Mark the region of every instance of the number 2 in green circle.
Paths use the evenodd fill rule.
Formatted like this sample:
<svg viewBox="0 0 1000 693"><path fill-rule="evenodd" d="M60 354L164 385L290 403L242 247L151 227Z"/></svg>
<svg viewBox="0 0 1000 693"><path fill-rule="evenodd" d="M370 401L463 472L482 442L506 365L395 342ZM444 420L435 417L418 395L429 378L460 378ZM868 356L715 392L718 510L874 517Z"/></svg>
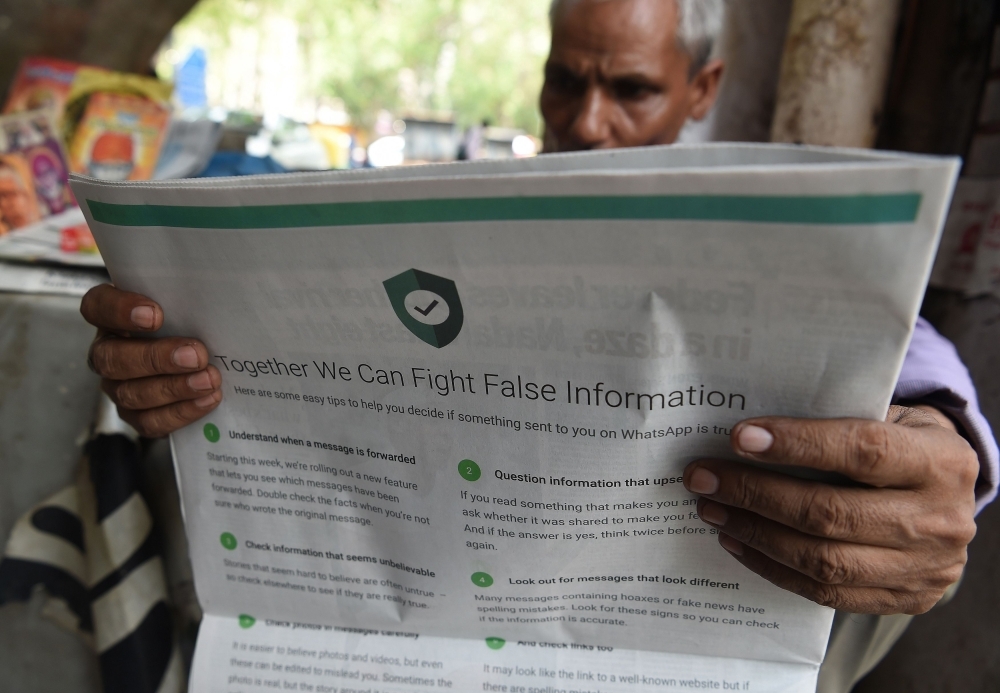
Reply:
<svg viewBox="0 0 1000 693"><path fill-rule="evenodd" d="M479 466L475 461L468 459L464 459L459 463L458 468L459 474L466 480L470 482L478 480L481 476L481 470Z"/></svg>

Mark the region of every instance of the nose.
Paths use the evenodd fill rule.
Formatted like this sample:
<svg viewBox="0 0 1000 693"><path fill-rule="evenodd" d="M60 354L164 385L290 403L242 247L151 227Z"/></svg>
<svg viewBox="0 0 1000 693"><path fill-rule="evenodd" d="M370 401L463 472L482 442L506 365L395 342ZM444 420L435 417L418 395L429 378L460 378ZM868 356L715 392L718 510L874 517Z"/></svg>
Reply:
<svg viewBox="0 0 1000 693"><path fill-rule="evenodd" d="M612 106L612 102L598 85L591 84L580 103L580 110L573 121L569 134L576 148L583 149L591 149L611 146L611 134L612 130L610 121Z"/></svg>

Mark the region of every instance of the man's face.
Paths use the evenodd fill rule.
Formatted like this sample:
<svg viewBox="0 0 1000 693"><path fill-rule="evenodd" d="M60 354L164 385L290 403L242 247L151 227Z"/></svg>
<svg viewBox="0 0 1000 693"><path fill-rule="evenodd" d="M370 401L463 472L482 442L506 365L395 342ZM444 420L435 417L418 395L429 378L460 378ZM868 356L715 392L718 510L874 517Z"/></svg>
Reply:
<svg viewBox="0 0 1000 693"><path fill-rule="evenodd" d="M545 69L545 80L539 104L547 127L547 147L559 151L666 144L674 142L688 118L703 119L714 102L723 63L713 60L689 80L691 58L675 42L678 15L673 0L577 0L564 3L554 19L551 51Z"/></svg>
<svg viewBox="0 0 1000 693"><path fill-rule="evenodd" d="M18 228L34 221L30 203L27 192L17 179L13 176L0 174L0 220L10 228Z"/></svg>

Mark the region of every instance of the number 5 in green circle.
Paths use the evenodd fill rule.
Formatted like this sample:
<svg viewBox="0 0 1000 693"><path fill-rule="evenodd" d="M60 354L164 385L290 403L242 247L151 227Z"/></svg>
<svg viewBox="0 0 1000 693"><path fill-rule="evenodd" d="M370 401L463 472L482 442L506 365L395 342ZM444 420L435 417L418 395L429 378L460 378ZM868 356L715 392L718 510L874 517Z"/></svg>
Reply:
<svg viewBox="0 0 1000 693"><path fill-rule="evenodd" d="M478 480L481 476L481 470L478 464L474 460L466 459L460 462L458 466L459 474L466 480L470 482Z"/></svg>

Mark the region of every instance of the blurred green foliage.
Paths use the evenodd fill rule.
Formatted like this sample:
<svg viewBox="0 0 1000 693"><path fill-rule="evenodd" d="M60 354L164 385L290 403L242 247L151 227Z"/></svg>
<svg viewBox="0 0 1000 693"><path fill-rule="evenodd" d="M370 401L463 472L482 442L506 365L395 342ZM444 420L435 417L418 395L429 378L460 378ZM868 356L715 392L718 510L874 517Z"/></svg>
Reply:
<svg viewBox="0 0 1000 693"><path fill-rule="evenodd" d="M379 108L398 116L428 114L451 116L462 126L487 119L494 125L519 127L537 135L542 130L537 102L549 40L547 13L550 0L308 0L202 0L174 31L178 44L193 37L208 51L210 64L230 46L234 32L262 26L269 16L293 21L298 26L298 42L308 89L315 95L341 98L354 123L369 128Z"/></svg>

